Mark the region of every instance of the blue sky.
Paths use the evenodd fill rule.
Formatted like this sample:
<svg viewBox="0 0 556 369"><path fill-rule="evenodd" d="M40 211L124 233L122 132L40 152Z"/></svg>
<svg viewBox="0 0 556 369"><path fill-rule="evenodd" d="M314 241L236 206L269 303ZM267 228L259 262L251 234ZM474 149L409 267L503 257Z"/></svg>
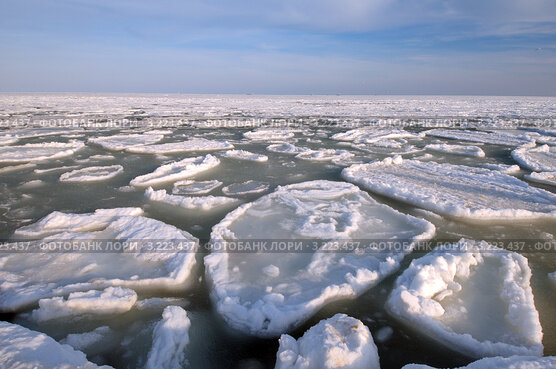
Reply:
<svg viewBox="0 0 556 369"><path fill-rule="evenodd" d="M556 0L546 0L228 0L187 1L167 0L156 1L128 0L0 0L0 91L166 92L201 93L338 94L475 94L498 95L556 95Z"/></svg>

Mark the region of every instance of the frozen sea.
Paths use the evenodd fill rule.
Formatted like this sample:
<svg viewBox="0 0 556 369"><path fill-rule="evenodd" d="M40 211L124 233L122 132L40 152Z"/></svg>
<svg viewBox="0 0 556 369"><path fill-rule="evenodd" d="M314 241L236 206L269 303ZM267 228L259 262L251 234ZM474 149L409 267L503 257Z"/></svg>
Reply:
<svg viewBox="0 0 556 369"><path fill-rule="evenodd" d="M117 368L169 367L212 368L274 368L278 352L310 332L311 327L341 312L366 325L375 342L365 336L365 350L378 350L380 367L396 369L411 363L440 367L461 367L485 356L538 355L556 356L556 181L556 97L160 95L56 94L0 94L0 319L44 334L85 354L88 361ZM449 277L439 272L426 273L437 294L425 297L430 288L407 280L424 273L420 268L457 270L459 261L444 265L417 242L454 243L481 241L510 252L507 257L464 257L467 274L459 270ZM167 248L153 253L36 252L47 240L138 240L160 242ZM289 252L209 252L207 243L236 241L302 241L318 249ZM407 288L415 296L436 301L446 313L440 317L411 305L401 314L385 307L394 292L404 290L404 283L415 283ZM351 245L399 239L407 248L359 254L348 247L324 251L325 240ZM481 342L500 343L483 352L460 342L456 336L468 333ZM176 241L198 244L196 250L175 250ZM37 250L14 249L28 242ZM446 342L445 330L455 334L455 340ZM517 305L522 315L516 319L511 309ZM11 337L0 328L0 339ZM520 288L507 287L508 279ZM442 325L442 335L432 328Z"/></svg>

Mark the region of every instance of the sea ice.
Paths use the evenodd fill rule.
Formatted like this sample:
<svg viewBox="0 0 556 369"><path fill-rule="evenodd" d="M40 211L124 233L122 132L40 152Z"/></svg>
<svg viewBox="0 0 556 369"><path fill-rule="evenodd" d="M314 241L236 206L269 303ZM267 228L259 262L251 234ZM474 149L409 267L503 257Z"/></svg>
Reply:
<svg viewBox="0 0 556 369"><path fill-rule="evenodd" d="M160 144L131 147L125 150L130 153L149 154L169 154L199 151L213 151L234 149L233 145L225 141L221 141L209 140L201 138L193 138L186 141Z"/></svg>
<svg viewBox="0 0 556 369"><path fill-rule="evenodd" d="M23 170L32 168L36 166L36 164L32 163L25 163L27 164L23 164L7 166L0 168L0 174Z"/></svg>
<svg viewBox="0 0 556 369"><path fill-rule="evenodd" d="M130 185L136 187L147 187L169 182L180 180L190 177L213 168L220 164L220 160L209 154L208 155L189 158L163 165L157 168L154 172L139 176L130 181Z"/></svg>
<svg viewBox="0 0 556 369"><path fill-rule="evenodd" d="M108 287L102 291L94 290L83 292L76 292L70 293L66 300L60 296L47 299L40 299L38 302L40 307L32 312L33 319L37 321L45 321L55 319L71 317L78 317L84 315L102 315L123 313L129 311L133 306L137 300L137 296L136 292L130 289L118 287Z"/></svg>
<svg viewBox="0 0 556 369"><path fill-rule="evenodd" d="M294 137L295 133L291 130L277 129L258 129L258 130L246 132L242 135L246 138L253 140L270 140L274 141L285 140Z"/></svg>
<svg viewBox="0 0 556 369"><path fill-rule="evenodd" d="M554 356L540 358L533 356L521 356L501 357L494 357L484 358L471 363L466 366L455 368L456 369L556 369L556 357ZM404 369L436 369L430 366L422 364L408 364L401 368Z"/></svg>
<svg viewBox="0 0 556 369"><path fill-rule="evenodd" d="M45 334L30 330L18 325L5 322L0 322L0 360L2 368L33 369L91 369L98 368L109 369L112 367L106 366L100 367L88 361L84 353L75 350L70 346L58 343L53 339Z"/></svg>
<svg viewBox="0 0 556 369"><path fill-rule="evenodd" d="M135 208L122 208L120 209L103 209L87 214L69 214L54 212L34 224L20 228L15 231L14 237L42 238L41 242L33 243L40 250L49 251L42 253L34 253L31 258L27 253L12 253L4 257L0 278L0 311L19 311L43 299L66 295L73 292L87 291L119 286L132 289L138 292L155 290L180 291L186 288L195 266L195 251L198 240L186 232L156 220L139 216L141 209ZM180 252L154 252L157 242L163 243L168 240L181 245ZM109 251L97 252L97 246ZM78 252L55 252L66 251L67 247ZM113 246L111 252L106 240Z"/></svg>
<svg viewBox="0 0 556 369"><path fill-rule="evenodd" d="M309 151L311 150L305 147L299 147L294 145L290 143L281 143L279 144L274 144L267 146L266 150L268 151L277 153L295 155L300 153L302 152Z"/></svg>
<svg viewBox="0 0 556 369"><path fill-rule="evenodd" d="M459 145L435 144L425 145L425 149L432 151L451 154L458 155L476 157L484 157L485 155L484 151L479 147L475 146Z"/></svg>
<svg viewBox="0 0 556 369"><path fill-rule="evenodd" d="M354 156L354 154L346 150L338 149L326 149L322 148L324 149L312 150L308 151L299 153L295 157L299 159L313 161L343 160L348 159Z"/></svg>
<svg viewBox="0 0 556 369"><path fill-rule="evenodd" d="M530 181L556 186L556 171L552 171L554 172L533 172L529 174L524 175L524 178Z"/></svg>
<svg viewBox="0 0 556 369"><path fill-rule="evenodd" d="M114 177L123 172L124 168L120 165L114 165L110 166L96 166L79 169L64 173L60 176L59 180L63 182L84 182L101 181L109 179Z"/></svg>
<svg viewBox="0 0 556 369"><path fill-rule="evenodd" d="M177 306L169 306L164 309L162 316L162 320L157 323L153 332L153 343L149 352L145 369L177 369L182 368L185 360L185 355L184 350L189 342L189 335L190 321L185 310Z"/></svg>
<svg viewBox="0 0 556 369"><path fill-rule="evenodd" d="M524 147L513 150L511 154L514 160L520 164L524 168L539 172L545 171L548 172L552 172L556 171L556 147L545 145L532 148Z"/></svg>
<svg viewBox="0 0 556 369"><path fill-rule="evenodd" d="M515 165L499 164L487 163L482 165L483 168L485 168L501 172L501 173L510 174L514 174L520 171L521 170L519 166L514 164Z"/></svg>
<svg viewBox="0 0 556 369"><path fill-rule="evenodd" d="M70 156L85 146L83 142L79 141L71 141L67 143L54 142L42 143L31 143L23 145L13 146L4 146L0 147L0 163L7 162L23 162L40 161L65 157Z"/></svg>
<svg viewBox="0 0 556 369"><path fill-rule="evenodd" d="M531 271L526 258L516 253L498 248L483 241L479 242L461 239L457 244L440 246L427 255L413 261L409 267L397 280L394 288L386 304L387 311L397 318L438 342L466 355L478 358L488 356L532 355L541 356L543 351L542 339L543 335L530 284Z"/></svg>
<svg viewBox="0 0 556 369"><path fill-rule="evenodd" d="M259 193L265 192L270 188L268 183L251 180L244 182L231 184L223 188L222 192L227 195L243 195Z"/></svg>
<svg viewBox="0 0 556 369"><path fill-rule="evenodd" d="M276 357L276 364L275 369L330 369L334 368L355 369L379 369L380 365L377 348L369 330L361 321L343 314L337 314L331 318L321 321L316 325L312 327L297 341L292 337L286 334L282 335L279 340L279 347Z"/></svg>
<svg viewBox="0 0 556 369"><path fill-rule="evenodd" d="M201 181L187 180L183 180L174 183L172 193L176 195L191 195L206 194L219 187L222 185L222 182L215 180Z"/></svg>
<svg viewBox="0 0 556 369"><path fill-rule="evenodd" d="M376 202L365 192L350 183L319 180L278 187L274 193L266 195L251 203L245 204L230 213L212 229L211 240L216 250L205 258L206 273L213 286L212 296L216 303L217 309L231 326L259 336L276 336L298 326L328 302L344 298L352 298L380 282L383 278L396 270L405 253L411 250L414 240L431 238L434 233L434 226L427 221L402 214L387 206ZM350 249L353 239L405 240L407 248L400 250L376 250L367 248L359 254ZM274 239L276 243L302 239L313 241L311 250L275 253L270 247ZM268 247L260 252L225 252L217 246L232 244L241 241L256 241ZM348 245L346 250L338 245Z"/></svg>
<svg viewBox="0 0 556 369"><path fill-rule="evenodd" d="M150 186L145 192L145 197L151 201L159 202L191 210L199 210L208 211L218 207L231 205L239 201L236 199L223 196L184 196L167 194L166 190L159 190L155 191Z"/></svg>
<svg viewBox="0 0 556 369"><path fill-rule="evenodd" d="M416 138L421 136L401 129L394 128L390 129L362 128L357 128L345 132L334 134L330 139L341 141L350 141L354 143L373 143L378 141L382 141L390 139L407 138Z"/></svg>
<svg viewBox="0 0 556 369"><path fill-rule="evenodd" d="M492 170L461 165L441 164L432 161L424 162L413 160L406 160L398 156L367 164L354 165L341 171L343 178L374 192L447 216L472 220L528 219L548 217L556 218L556 195L529 185L525 182L511 176Z"/></svg>
<svg viewBox="0 0 556 369"><path fill-rule="evenodd" d="M60 341L61 344L66 344L72 347L77 350L82 351L87 349L94 345L106 340L108 336L112 335L114 332L107 326L101 326L89 332L68 334L65 338Z"/></svg>
<svg viewBox="0 0 556 369"><path fill-rule="evenodd" d="M260 162L264 162L268 161L268 156L260 154L258 154L243 150L230 150L221 153L220 156L228 158L240 160Z"/></svg>
<svg viewBox="0 0 556 369"><path fill-rule="evenodd" d="M526 145L530 146L535 144L535 140L530 133L524 131L520 136L513 133L501 131L492 132L450 129L433 129L425 132L427 136L437 137L457 140L462 141L478 142L496 145L515 146L519 146Z"/></svg>
<svg viewBox="0 0 556 369"><path fill-rule="evenodd" d="M97 137L88 139L88 142L99 145L108 150L116 151L120 151L128 149L135 146L141 146L155 143L163 139L165 135L159 134L148 134L122 134L110 136Z"/></svg>

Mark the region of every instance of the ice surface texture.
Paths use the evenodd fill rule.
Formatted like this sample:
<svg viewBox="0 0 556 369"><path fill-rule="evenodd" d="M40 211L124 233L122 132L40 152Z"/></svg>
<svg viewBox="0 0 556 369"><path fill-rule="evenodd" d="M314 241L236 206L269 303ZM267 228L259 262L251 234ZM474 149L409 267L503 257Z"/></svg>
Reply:
<svg viewBox="0 0 556 369"><path fill-rule="evenodd" d="M193 138L186 141L152 145L138 146L134 146L125 150L131 153L148 154L167 154L200 151L212 151L233 149L234 146L225 141L217 141L200 138Z"/></svg>
<svg viewBox="0 0 556 369"><path fill-rule="evenodd" d="M220 160L217 158L209 154L209 155L190 158L186 158L182 160L163 165L157 168L154 172L139 176L130 181L130 185L136 187L146 187L158 185L164 183L180 180L208 170L213 168L220 164Z"/></svg>
<svg viewBox="0 0 556 369"><path fill-rule="evenodd" d="M127 135L121 134L120 135L97 137L95 138L89 138L88 142L99 145L108 150L116 151L120 151L128 149L135 146L141 146L155 143L163 139L165 135L159 134L131 134Z"/></svg>
<svg viewBox="0 0 556 369"><path fill-rule="evenodd" d="M84 240L90 242L97 240L148 240L157 241L172 240L192 247L181 252L149 252L148 248L138 250L103 253L94 252L36 253L31 255L24 253L13 253L3 257L3 265L0 274L0 311L18 311L42 299L66 295L70 293L117 286L125 287L138 291L160 290L181 291L186 288L195 264L195 246L198 240L186 232L156 220L140 216L141 208L121 208L119 209L101 209L89 214L70 214L54 212L34 224L20 228L15 233L16 237L41 238L44 244L60 240Z"/></svg>
<svg viewBox="0 0 556 369"><path fill-rule="evenodd" d="M451 154L458 155L476 157L484 157L485 155L484 151L480 148L476 146L456 145L436 144L425 145L425 149L432 151Z"/></svg>
<svg viewBox="0 0 556 369"><path fill-rule="evenodd" d="M556 357L552 356L543 358L528 356L512 356L507 358L501 357L483 358L483 359L473 362L466 366L457 368L455 369L556 369ZM408 364L401 369L436 369L427 365L417 364Z"/></svg>
<svg viewBox="0 0 556 369"><path fill-rule="evenodd" d="M424 132L428 136L446 138L461 141L467 141L509 146L519 146L526 145L530 146L535 144L535 140L532 136L532 134L525 131L521 132L521 134L511 134L510 132L498 131L493 132L465 130L447 129L435 129Z"/></svg>
<svg viewBox="0 0 556 369"><path fill-rule="evenodd" d="M157 323L154 329L153 336L153 343L149 353L145 369L179 369L183 367L185 356L184 350L189 342L189 335L190 321L185 310L177 306L168 306L163 310L162 320Z"/></svg>
<svg viewBox="0 0 556 369"><path fill-rule="evenodd" d="M164 190L159 190L155 191L150 186L145 192L145 197L151 201L163 203L191 210L200 210L207 211L218 207L230 205L235 203L239 200L223 196L190 196L170 195Z"/></svg>
<svg viewBox="0 0 556 369"><path fill-rule="evenodd" d="M233 159L248 161L260 162L264 162L268 161L268 156L254 153L248 151L242 150L231 150L220 153L220 156L228 158Z"/></svg>
<svg viewBox="0 0 556 369"><path fill-rule="evenodd" d="M487 169L466 166L409 160L397 157L367 164L357 164L343 170L342 177L369 190L443 215L472 220L504 220L511 219L556 218L556 195L529 185L525 182L500 172Z"/></svg>
<svg viewBox="0 0 556 369"><path fill-rule="evenodd" d="M514 159L523 167L535 171L556 171L556 147L545 145L532 148L528 147L524 147L513 150L511 154Z"/></svg>
<svg viewBox="0 0 556 369"><path fill-rule="evenodd" d="M556 171L551 171L553 172L533 172L529 174L524 175L524 178L530 181L549 185L556 186Z"/></svg>
<svg viewBox="0 0 556 369"><path fill-rule="evenodd" d="M413 261L410 266L397 280L395 286L386 304L386 308L390 314L447 347L472 357L523 355L541 356L543 351L542 339L543 335L530 284L531 271L526 258L518 254L495 247L485 242L462 240L457 244L441 246L425 256Z"/></svg>
<svg viewBox="0 0 556 369"><path fill-rule="evenodd" d="M106 366L100 367L88 361L84 353L75 350L70 346L58 343L53 339L45 334L30 330L15 324L4 322L0 322L0 364L2 368L9 369L13 368L22 369L91 369L98 368L109 369L112 367Z"/></svg>
<svg viewBox="0 0 556 369"><path fill-rule="evenodd" d="M79 169L64 173L60 176L59 180L65 182L85 182L100 181L110 179L123 172L123 167L120 165L114 165L110 166L98 166L90 167Z"/></svg>
<svg viewBox="0 0 556 369"><path fill-rule="evenodd" d="M316 325L312 327L300 338L296 341L293 337L284 334L280 337L275 369L330 369L334 368L353 369L380 369L378 353L369 329L359 320L343 314L337 314L331 318L321 321Z"/></svg>
<svg viewBox="0 0 556 369"><path fill-rule="evenodd" d="M44 143L33 143L16 146L6 146L0 147L0 163L41 161L66 157L71 155L85 146L83 142L79 141L71 141L67 143L54 142Z"/></svg>
<svg viewBox="0 0 556 369"><path fill-rule="evenodd" d="M283 253L267 252L252 253L214 252L204 258L207 275L213 286L212 296L216 303L217 309L232 326L258 336L277 336L299 325L326 303L343 298L352 298L380 282L383 278L397 269L404 255L404 251L389 251L379 252L368 249L359 254L352 252L333 252L321 247L323 240L372 239L402 239L408 241L430 238L434 233L434 226L427 221L402 214L374 200L366 193L350 183L319 180L279 187L274 192L251 203L245 204L230 213L218 224L213 227L211 239L214 244L236 240L269 240L314 239L318 249L314 253L304 252Z"/></svg>
<svg viewBox="0 0 556 369"><path fill-rule="evenodd" d="M183 180L174 183L172 193L176 195L206 194L217 188L222 185L222 182L215 180L201 181L187 180Z"/></svg>

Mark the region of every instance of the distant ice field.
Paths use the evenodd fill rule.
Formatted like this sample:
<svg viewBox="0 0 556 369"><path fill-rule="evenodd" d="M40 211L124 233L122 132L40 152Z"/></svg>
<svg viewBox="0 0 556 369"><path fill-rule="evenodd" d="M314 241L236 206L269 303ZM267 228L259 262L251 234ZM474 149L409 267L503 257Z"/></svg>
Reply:
<svg viewBox="0 0 556 369"><path fill-rule="evenodd" d="M37 350L68 353L67 362L118 368L152 367L233 368L316 367L346 363L345 368L364 367L399 368L412 363L436 368L465 366L488 355L527 355L526 362L550 363L556 352L556 187L555 183L556 97L391 96L332 96L29 94L0 94L0 320L6 321L0 333L9 350L0 349L0 362L18 359L33 368L42 355L27 355L26 340ZM26 253L23 245L30 240L33 247L63 241L121 241L141 239L150 249L93 253L45 249ZM217 250L217 242L299 242L320 246L303 251ZM348 249L355 241L367 246L387 240L406 244L407 248L385 252ZM180 245L197 244L199 249L176 249ZM490 255L475 250L480 244L490 249Z"/></svg>

